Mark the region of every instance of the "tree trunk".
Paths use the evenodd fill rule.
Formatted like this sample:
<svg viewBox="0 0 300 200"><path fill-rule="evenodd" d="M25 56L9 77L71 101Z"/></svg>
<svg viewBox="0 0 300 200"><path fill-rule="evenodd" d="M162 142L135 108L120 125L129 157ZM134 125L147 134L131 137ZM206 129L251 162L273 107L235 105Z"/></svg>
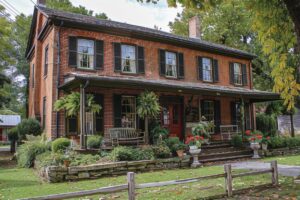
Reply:
<svg viewBox="0 0 300 200"><path fill-rule="evenodd" d="M290 113L290 117L291 127L291 137L295 137L294 125L293 118L293 113Z"/></svg>
<svg viewBox="0 0 300 200"><path fill-rule="evenodd" d="M145 117L145 121L144 119L145 123L145 143L148 144L149 144L149 137L148 122L148 117Z"/></svg>
<svg viewBox="0 0 300 200"><path fill-rule="evenodd" d="M16 141L11 141L10 144L10 151L11 153L15 153L16 149Z"/></svg>

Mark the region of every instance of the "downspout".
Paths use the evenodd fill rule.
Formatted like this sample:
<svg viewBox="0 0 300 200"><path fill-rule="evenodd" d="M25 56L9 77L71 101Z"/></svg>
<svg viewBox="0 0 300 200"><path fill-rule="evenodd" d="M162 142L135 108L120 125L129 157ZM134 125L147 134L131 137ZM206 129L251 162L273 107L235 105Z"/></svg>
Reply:
<svg viewBox="0 0 300 200"><path fill-rule="evenodd" d="M63 23L63 21L61 21L58 31L57 49L57 72L56 89L56 100L58 100L59 96L60 74L60 28L62 27ZM60 137L59 136L59 123L60 119L59 115L59 111L56 111L56 138Z"/></svg>

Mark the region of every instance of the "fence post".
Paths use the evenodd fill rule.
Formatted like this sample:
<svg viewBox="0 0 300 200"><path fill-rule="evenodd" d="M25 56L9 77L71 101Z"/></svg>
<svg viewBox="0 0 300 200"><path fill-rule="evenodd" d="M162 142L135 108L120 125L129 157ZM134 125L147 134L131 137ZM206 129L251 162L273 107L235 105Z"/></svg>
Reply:
<svg viewBox="0 0 300 200"><path fill-rule="evenodd" d="M233 196L232 195L232 176L231 165L229 164L225 165L224 164L225 178L225 189L228 196L229 197Z"/></svg>
<svg viewBox="0 0 300 200"><path fill-rule="evenodd" d="M275 160L273 161L271 161L272 176L272 183L275 187L276 186L279 184L278 179L278 170L277 161Z"/></svg>
<svg viewBox="0 0 300 200"><path fill-rule="evenodd" d="M128 190L128 200L135 200L135 173L133 172L128 172L127 174Z"/></svg>

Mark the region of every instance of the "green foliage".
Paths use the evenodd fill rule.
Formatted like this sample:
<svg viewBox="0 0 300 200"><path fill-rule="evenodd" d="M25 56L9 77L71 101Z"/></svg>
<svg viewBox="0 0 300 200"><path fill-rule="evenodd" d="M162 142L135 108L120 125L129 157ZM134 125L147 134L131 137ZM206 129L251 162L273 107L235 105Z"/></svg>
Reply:
<svg viewBox="0 0 300 200"><path fill-rule="evenodd" d="M161 145L154 146L152 147L154 154L156 158L169 158L171 154L171 152L168 146L163 144L159 144Z"/></svg>
<svg viewBox="0 0 300 200"><path fill-rule="evenodd" d="M28 119L21 120L23 121L17 125L18 135L19 140L21 140L25 139L26 135L32 135L36 136L41 135L42 131L42 129L40 125L39 121L36 121L38 120L32 118L28 118Z"/></svg>
<svg viewBox="0 0 300 200"><path fill-rule="evenodd" d="M71 94L67 95L64 96L57 100L54 105L54 110L57 111L65 110L68 117L69 116L75 116L79 113L80 109L80 93L78 92L72 92ZM98 113L100 112L102 108L101 105L96 104L94 100L94 95L90 94L86 95L87 100L86 101L86 107L87 111L90 111L94 113Z"/></svg>
<svg viewBox="0 0 300 200"><path fill-rule="evenodd" d="M156 144L162 141L163 140L164 140L168 137L169 133L168 129L162 127L158 124L157 124L151 129L150 130L150 136L153 140L153 143Z"/></svg>
<svg viewBox="0 0 300 200"><path fill-rule="evenodd" d="M0 111L0 115L17 115L17 113L11 110L7 109L3 109L1 110Z"/></svg>
<svg viewBox="0 0 300 200"><path fill-rule="evenodd" d="M285 146L285 138L283 137L271 137L268 143L268 146L273 149L278 148L286 147Z"/></svg>
<svg viewBox="0 0 300 200"><path fill-rule="evenodd" d="M93 164L100 160L100 156L99 155L83 154L74 154L76 155L70 158L71 161L70 166L74 166L85 165Z"/></svg>
<svg viewBox="0 0 300 200"><path fill-rule="evenodd" d="M90 148L95 149L99 149L101 147L102 139L103 139L102 136L94 135L93 136L89 136L87 140L87 147Z"/></svg>
<svg viewBox="0 0 300 200"><path fill-rule="evenodd" d="M14 142L18 140L19 139L18 132L18 128L16 127L12 128L8 131L8 137L9 141Z"/></svg>
<svg viewBox="0 0 300 200"><path fill-rule="evenodd" d="M211 137L210 134L210 129L211 131L214 127L214 123L212 122L200 121L196 126L192 128L192 133L194 136L198 135L203 137L203 138L207 139Z"/></svg>
<svg viewBox="0 0 300 200"><path fill-rule="evenodd" d="M260 113L256 115L256 122L257 130L260 130L263 134L265 136L275 136L277 129L277 123L275 117L271 115L267 115L262 113Z"/></svg>
<svg viewBox="0 0 300 200"><path fill-rule="evenodd" d="M154 118L158 116L160 112L161 106L160 108L158 96L153 92L146 91L142 93L138 96L137 114L142 118L148 117L150 118Z"/></svg>
<svg viewBox="0 0 300 200"><path fill-rule="evenodd" d="M50 151L47 151L43 153L36 156L36 161L37 165L36 167L56 166L59 166L63 164L64 158L65 156L63 154L59 153L54 153Z"/></svg>
<svg viewBox="0 0 300 200"><path fill-rule="evenodd" d="M170 137L164 140L165 143L169 148L172 153L175 153L176 151L176 145L180 143L180 139L177 137Z"/></svg>
<svg viewBox="0 0 300 200"><path fill-rule="evenodd" d="M231 140L231 144L235 147L242 147L243 145L242 137L239 135L234 135Z"/></svg>
<svg viewBox="0 0 300 200"><path fill-rule="evenodd" d="M114 148L110 155L111 160L116 161L126 161L145 160L150 160L154 159L154 153L151 147L146 148L142 149L138 149L130 147L123 146L119 146Z"/></svg>
<svg viewBox="0 0 300 200"><path fill-rule="evenodd" d="M179 150L186 150L187 149L187 145L182 142L180 142L176 144L175 145L174 147L176 151Z"/></svg>
<svg viewBox="0 0 300 200"><path fill-rule="evenodd" d="M70 147L71 143L69 139L67 138L59 138L55 140L52 143L51 147L53 152L63 152L65 151Z"/></svg>

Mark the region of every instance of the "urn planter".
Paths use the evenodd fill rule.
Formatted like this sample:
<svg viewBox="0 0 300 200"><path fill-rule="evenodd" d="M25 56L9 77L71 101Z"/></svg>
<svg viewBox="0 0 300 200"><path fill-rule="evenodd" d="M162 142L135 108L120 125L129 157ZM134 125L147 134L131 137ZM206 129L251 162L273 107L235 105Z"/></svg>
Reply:
<svg viewBox="0 0 300 200"><path fill-rule="evenodd" d="M251 143L250 146L250 147L253 151L253 157L251 158L255 159L259 159L260 157L258 153L258 151L260 148L260 143L256 142L255 143Z"/></svg>
<svg viewBox="0 0 300 200"><path fill-rule="evenodd" d="M200 149L196 146L190 146L190 147L189 151L193 158L193 163L191 165L192 168L195 168L200 166L202 164L199 162L199 158L198 157L201 151L201 149Z"/></svg>

